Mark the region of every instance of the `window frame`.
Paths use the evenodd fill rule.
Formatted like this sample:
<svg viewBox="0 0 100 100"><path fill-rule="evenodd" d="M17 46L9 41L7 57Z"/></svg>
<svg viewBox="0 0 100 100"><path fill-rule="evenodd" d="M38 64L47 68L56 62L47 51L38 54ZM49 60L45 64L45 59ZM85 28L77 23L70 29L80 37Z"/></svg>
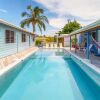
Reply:
<svg viewBox="0 0 100 100"><path fill-rule="evenodd" d="M15 43L15 32L11 30L5 30L5 43ZM8 31L8 32L7 33L7 31Z"/></svg>
<svg viewBox="0 0 100 100"><path fill-rule="evenodd" d="M22 44L24 42L26 42L26 35L27 34L23 33L21 35L21 40Z"/></svg>

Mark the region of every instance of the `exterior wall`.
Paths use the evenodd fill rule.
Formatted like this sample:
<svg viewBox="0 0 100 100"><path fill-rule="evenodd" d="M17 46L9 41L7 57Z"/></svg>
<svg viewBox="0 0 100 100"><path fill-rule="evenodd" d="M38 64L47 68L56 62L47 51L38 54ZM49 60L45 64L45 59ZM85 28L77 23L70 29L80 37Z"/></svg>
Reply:
<svg viewBox="0 0 100 100"><path fill-rule="evenodd" d="M30 35L30 38L34 37L31 35L30 34L26 33L24 34L26 34L26 42L23 42L23 44L21 38L22 38L21 34L24 33L24 32L22 32L18 30L2 24L0 24L0 58L3 57L16 53L25 49L29 48L30 46L34 46L34 44L33 39L30 40L30 44L32 45L29 45L29 35ZM5 43L5 30L10 30L14 31L15 35L15 43Z"/></svg>
<svg viewBox="0 0 100 100"><path fill-rule="evenodd" d="M64 37L64 47L69 47L70 45L70 37Z"/></svg>
<svg viewBox="0 0 100 100"><path fill-rule="evenodd" d="M35 41L35 37L33 36L32 35L30 36L30 46L34 46L35 45L35 42L34 41ZM33 39L34 38L34 39ZM33 40L34 40L34 41Z"/></svg>
<svg viewBox="0 0 100 100"><path fill-rule="evenodd" d="M17 35L18 39L17 37L18 43L18 52L23 50L29 48L29 37L27 33L26 36L26 42L22 42L22 32L18 32Z"/></svg>
<svg viewBox="0 0 100 100"><path fill-rule="evenodd" d="M0 24L0 57L3 57L17 52L17 45L16 38L15 39L15 43L5 43L5 30L8 30L6 29L16 31L13 29L11 29L11 28ZM16 36L16 32L15 31L15 36Z"/></svg>

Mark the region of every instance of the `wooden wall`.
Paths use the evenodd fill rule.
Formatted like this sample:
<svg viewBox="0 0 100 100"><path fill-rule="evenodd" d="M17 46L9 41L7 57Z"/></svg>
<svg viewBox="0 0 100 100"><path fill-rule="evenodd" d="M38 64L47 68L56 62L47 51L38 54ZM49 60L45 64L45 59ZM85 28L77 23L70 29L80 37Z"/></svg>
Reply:
<svg viewBox="0 0 100 100"><path fill-rule="evenodd" d="M23 32L18 30L2 24L0 24L0 58L3 57L13 54L28 48L31 46L34 46L33 35L31 35L28 33ZM6 43L5 40L5 30L9 30L14 31L15 35L15 43ZM23 42L22 44L21 38L21 34L24 33L26 34L26 42ZM29 34L30 36L30 46L29 43Z"/></svg>

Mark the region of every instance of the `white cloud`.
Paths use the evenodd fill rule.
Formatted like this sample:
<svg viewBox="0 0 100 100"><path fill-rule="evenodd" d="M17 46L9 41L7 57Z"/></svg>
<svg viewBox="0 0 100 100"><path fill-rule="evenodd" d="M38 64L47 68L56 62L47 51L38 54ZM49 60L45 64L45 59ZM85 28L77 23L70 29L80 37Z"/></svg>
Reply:
<svg viewBox="0 0 100 100"><path fill-rule="evenodd" d="M89 19L94 20L95 20L100 18L100 0L35 0L38 2L42 4L48 9L50 9L48 10L57 14L61 17L62 16L69 16L69 15L73 16L78 17L85 20L91 20Z"/></svg>
<svg viewBox="0 0 100 100"><path fill-rule="evenodd" d="M49 20L49 24L54 27L60 29L64 27L64 26L67 22L68 21L63 18L52 18L50 19Z"/></svg>
<svg viewBox="0 0 100 100"><path fill-rule="evenodd" d="M54 36L55 34L56 33L60 30L58 29L50 29L46 31L42 34L45 35L50 36Z"/></svg>
<svg viewBox="0 0 100 100"><path fill-rule="evenodd" d="M50 27L45 30L47 31L42 31L42 35L38 29L37 30L36 34L41 35L54 36L56 32L57 34L57 32L61 30L57 28L52 28L54 27L50 28Z"/></svg>
<svg viewBox="0 0 100 100"><path fill-rule="evenodd" d="M67 23L67 19L74 19L74 18L82 24L82 26L89 24L92 22L96 21L96 20L100 19L100 0L34 0L37 2L41 4L45 7L51 12L57 14L57 15L56 19L53 15L53 17L49 19L50 23L50 25L54 27L56 30L56 28L60 29Z"/></svg>
<svg viewBox="0 0 100 100"><path fill-rule="evenodd" d="M7 13L7 10L3 9L0 9L0 12Z"/></svg>

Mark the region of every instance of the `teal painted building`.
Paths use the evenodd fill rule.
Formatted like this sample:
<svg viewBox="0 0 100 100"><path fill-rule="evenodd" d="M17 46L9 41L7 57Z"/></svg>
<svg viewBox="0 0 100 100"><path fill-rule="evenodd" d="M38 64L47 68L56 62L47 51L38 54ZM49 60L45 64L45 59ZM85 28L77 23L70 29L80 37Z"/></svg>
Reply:
<svg viewBox="0 0 100 100"><path fill-rule="evenodd" d="M28 31L19 27L13 25L5 21L1 20L0 21L0 58L11 55L12 54L19 52L35 45L34 44L35 35Z"/></svg>

